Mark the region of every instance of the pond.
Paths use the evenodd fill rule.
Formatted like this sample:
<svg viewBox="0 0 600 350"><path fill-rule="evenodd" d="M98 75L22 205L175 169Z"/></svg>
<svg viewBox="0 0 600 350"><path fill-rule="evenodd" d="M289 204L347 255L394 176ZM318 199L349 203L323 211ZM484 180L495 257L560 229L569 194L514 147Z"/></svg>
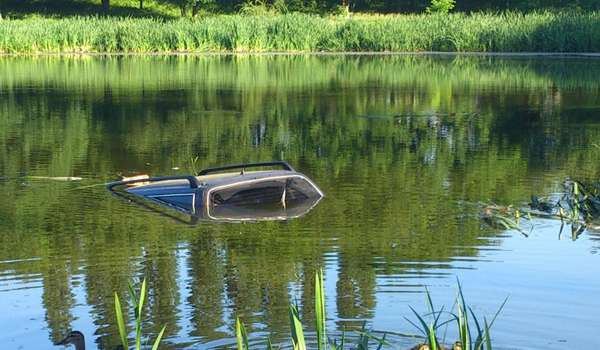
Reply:
<svg viewBox="0 0 600 350"><path fill-rule="evenodd" d="M145 332L155 334L166 324L164 349L204 349L233 346L236 315L243 319L253 340L272 335L276 343L287 339L289 302L296 300L306 320L313 319L314 273L324 269L329 332L365 322L370 329L412 334L419 333L403 318L412 316L409 306L426 313L425 287L437 305L452 308L459 278L473 311L490 318L508 295L509 299L492 330L497 349L574 349L596 344L600 309L600 233L589 229L576 240L558 236L560 222L539 219L528 238L515 231L488 227L480 218L481 203L526 205L531 194L548 195L559 192L566 178L597 181L600 176L600 60L580 58L465 56L210 55L206 56L0 57L0 290L0 340L3 349L49 349L72 328L84 332L88 348L113 349L119 342L115 325L114 292L126 297L128 280L147 276L149 287ZM307 215L290 221L235 224L209 223L188 226L115 199L102 184L132 174L168 175L187 174L191 168L284 159L316 182L327 196ZM420 341L398 335L390 338L393 348L406 349ZM81 177L80 181L56 181L44 177ZM458 340L448 334L447 344Z"/></svg>

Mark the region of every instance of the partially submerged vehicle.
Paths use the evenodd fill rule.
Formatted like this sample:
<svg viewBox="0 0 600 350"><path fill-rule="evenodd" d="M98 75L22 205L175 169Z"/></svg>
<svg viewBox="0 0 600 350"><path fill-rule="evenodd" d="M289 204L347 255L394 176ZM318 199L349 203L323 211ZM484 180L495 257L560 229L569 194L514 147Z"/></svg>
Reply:
<svg viewBox="0 0 600 350"><path fill-rule="evenodd" d="M273 162L232 165L202 170L196 175L153 177L144 176L110 183L107 187L109 191L118 196L145 208L182 221L179 217L159 209L163 207L168 207L190 216L190 220L184 222L193 224L200 220L223 221L243 221L286 220L302 216L314 208L325 194L306 176L296 171L286 162ZM246 171L250 168L266 168L281 167L282 170L262 170Z"/></svg>

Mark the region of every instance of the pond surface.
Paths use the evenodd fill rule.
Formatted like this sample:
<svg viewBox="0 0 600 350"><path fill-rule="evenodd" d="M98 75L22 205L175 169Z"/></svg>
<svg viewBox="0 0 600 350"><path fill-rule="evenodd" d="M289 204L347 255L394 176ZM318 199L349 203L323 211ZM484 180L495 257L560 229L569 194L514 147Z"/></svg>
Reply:
<svg viewBox="0 0 600 350"><path fill-rule="evenodd" d="M417 334L404 317L412 317L408 304L425 313L425 286L437 305L452 309L459 277L468 302L478 314L491 318L506 296L510 299L491 331L498 349L575 349L597 344L600 309L600 233L588 230L577 240L558 236L560 222L538 219L530 236L488 227L479 218L481 203L526 205L531 194L556 194L567 177L590 181L600 179L600 60L589 59L411 56L276 56L128 57L25 57L0 59L0 275L0 341L3 349L57 349L52 344L73 328L85 332L88 348L113 349L117 344L113 292L126 296L128 280L146 276L150 285L145 331L154 335L166 324L165 349L232 347L236 314L244 320L254 340L271 334L277 343L287 338L289 300L297 300L310 332L312 328L314 271L324 268L330 333L365 322L370 329ZM189 173L196 155L198 168L251 161L285 160L312 178L328 196L306 216L291 221L236 224L201 224L190 227L110 197L102 184L125 174L173 175ZM394 348L405 349L419 341L397 335L390 338ZM67 182L32 177L75 176L83 180ZM456 340L452 328L448 330L447 344Z"/></svg>

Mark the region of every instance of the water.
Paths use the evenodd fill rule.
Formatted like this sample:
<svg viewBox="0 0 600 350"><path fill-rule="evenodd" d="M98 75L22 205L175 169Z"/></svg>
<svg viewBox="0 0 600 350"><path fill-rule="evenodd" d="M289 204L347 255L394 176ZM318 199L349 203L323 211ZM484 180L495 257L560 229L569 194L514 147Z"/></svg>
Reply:
<svg viewBox="0 0 600 350"><path fill-rule="evenodd" d="M330 333L366 321L371 329L415 334L405 317L412 317L408 304L425 313L425 286L439 306L453 307L457 276L475 313L491 317L507 295L509 300L492 331L498 349L564 349L596 344L600 300L600 232L586 231L576 242L558 234L560 223L537 219L531 237L488 227L479 219L480 203L526 204L531 194L555 194L566 177L598 181L600 172L600 100L600 61L591 59L393 56L205 56L201 57L25 57L0 59L0 190L4 197L0 204L0 337L3 349L49 349L72 328L85 332L88 348L113 349L118 343L112 293L127 295L127 280L145 275L150 283L145 331L154 335L166 324L165 349L231 347L236 314L243 319L256 343L271 333L276 342L286 340L288 300L297 300L307 320L312 320L314 271L324 268ZM116 179L119 174L185 174L196 155L199 168L241 162L283 159L311 177L328 195L309 215L292 221L248 224L205 224L189 227L114 199L100 184ZM394 348L406 349L419 341L397 335L390 338ZM30 176L79 176L84 180L71 182L35 179ZM449 328L447 343L457 340Z"/></svg>

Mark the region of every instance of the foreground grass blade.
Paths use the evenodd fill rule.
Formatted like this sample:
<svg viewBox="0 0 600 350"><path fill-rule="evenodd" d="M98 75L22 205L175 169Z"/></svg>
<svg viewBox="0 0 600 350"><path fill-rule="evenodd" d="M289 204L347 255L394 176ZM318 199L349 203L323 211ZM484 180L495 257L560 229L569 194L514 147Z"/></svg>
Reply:
<svg viewBox="0 0 600 350"><path fill-rule="evenodd" d="M117 293L116 292L114 296L115 300L115 311L117 322L118 329L121 342L122 345L124 349L129 349L127 338L127 331L125 327L123 315L120 301Z"/></svg>
<svg viewBox="0 0 600 350"><path fill-rule="evenodd" d="M306 345L301 322L299 316L298 309L296 305L290 305L289 312L291 333L294 350L306 350Z"/></svg>
<svg viewBox="0 0 600 350"><path fill-rule="evenodd" d="M379 346L378 344L377 350L381 350L384 344L386 344L385 339L386 341L386 335L387 335L385 332L384 334L380 341L379 342Z"/></svg>
<svg viewBox="0 0 600 350"><path fill-rule="evenodd" d="M501 312L505 306L508 301L509 297L507 296L495 314L491 321L489 325L489 327L490 329L493 325L498 316Z"/></svg>
<svg viewBox="0 0 600 350"><path fill-rule="evenodd" d="M491 341L490 328L486 319L484 317L484 335L486 347L486 350L492 350L492 345Z"/></svg>
<svg viewBox="0 0 600 350"><path fill-rule="evenodd" d="M345 327L343 327L342 332L339 348L339 349L343 350L345 345L345 334L346 332Z"/></svg>
<svg viewBox="0 0 600 350"><path fill-rule="evenodd" d="M325 297L324 292L322 271L318 271L315 276L315 312L316 326L317 344L318 350L325 350L327 346L326 325L325 302Z"/></svg>
<svg viewBox="0 0 600 350"><path fill-rule="evenodd" d="M457 277L458 292L459 296L458 305L458 316L457 320L458 322L459 336L463 349L471 349L471 335L469 327L468 307L465 301L464 295L462 290L462 286Z"/></svg>
<svg viewBox="0 0 600 350"><path fill-rule="evenodd" d="M428 325L427 323L420 314L410 306L409 307L415 315L420 323L421 323L421 327L416 326L414 323L409 320L408 321L422 331L425 336L426 336L430 350L437 350L437 343L436 330L433 324Z"/></svg>
<svg viewBox="0 0 600 350"><path fill-rule="evenodd" d="M146 298L147 292L146 294L147 288L146 279L143 279L138 297L136 294L135 289L132 283L129 283L128 288L132 304L134 308L135 322L135 350L142 350L142 332L143 308ZM119 335L123 349L129 350L129 346L127 337L128 335L124 320L124 318L120 300L117 293L115 293L115 311ZM152 350L157 350L159 346L167 326L164 326L153 343Z"/></svg>
<svg viewBox="0 0 600 350"><path fill-rule="evenodd" d="M151 350L158 350L160 342L161 342L163 335L166 329L166 326L164 326L161 330L156 339L153 345Z"/></svg>
<svg viewBox="0 0 600 350"><path fill-rule="evenodd" d="M146 280L144 277L142 284L135 313L136 315L136 350L141 350L141 340L142 334L141 330L142 316L143 306L145 301L146 291Z"/></svg>
<svg viewBox="0 0 600 350"><path fill-rule="evenodd" d="M240 350L247 350L249 349L249 345L247 333L244 325L239 318L236 318L236 331L237 349Z"/></svg>

